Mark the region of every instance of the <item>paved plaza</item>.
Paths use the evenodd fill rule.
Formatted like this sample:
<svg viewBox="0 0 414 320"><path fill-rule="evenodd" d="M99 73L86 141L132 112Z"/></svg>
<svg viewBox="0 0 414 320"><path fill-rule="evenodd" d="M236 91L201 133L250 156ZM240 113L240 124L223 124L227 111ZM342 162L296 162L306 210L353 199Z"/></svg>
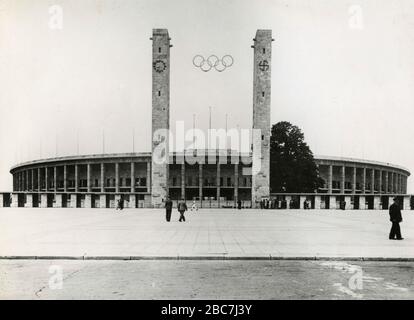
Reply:
<svg viewBox="0 0 414 320"><path fill-rule="evenodd" d="M165 299L169 300L190 299L312 299L414 299L414 262L363 261L317 261L277 260L272 261L220 260L169 260L101 261L91 260L85 261L75 260L0 260L0 299L31 299L35 300L52 299ZM354 281L358 275L360 280Z"/></svg>
<svg viewBox="0 0 414 320"><path fill-rule="evenodd" d="M222 259L255 258L259 259L280 258L321 258L325 257L338 259L355 258L397 258L414 259L414 211L403 211L402 231L405 241L388 241L390 225L387 211L292 210L255 210L207 209L187 213L187 222L179 223L176 209L170 223L165 222L164 210L154 209L129 209L121 212L111 209L49 209L1 208L0 213L0 256L4 258L19 257L60 258L64 257L85 259L102 258L141 258Z"/></svg>

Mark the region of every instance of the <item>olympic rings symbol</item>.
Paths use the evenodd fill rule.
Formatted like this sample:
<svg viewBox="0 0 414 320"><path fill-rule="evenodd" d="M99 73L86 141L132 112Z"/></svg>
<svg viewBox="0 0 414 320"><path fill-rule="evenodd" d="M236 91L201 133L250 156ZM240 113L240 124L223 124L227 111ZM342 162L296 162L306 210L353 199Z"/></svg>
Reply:
<svg viewBox="0 0 414 320"><path fill-rule="evenodd" d="M206 59L201 55L196 55L193 59L193 65L198 68L200 68L203 72L207 72L211 70L213 67L217 72L222 72L233 65L234 61L233 57L230 55L225 55L220 59L215 55L211 55Z"/></svg>

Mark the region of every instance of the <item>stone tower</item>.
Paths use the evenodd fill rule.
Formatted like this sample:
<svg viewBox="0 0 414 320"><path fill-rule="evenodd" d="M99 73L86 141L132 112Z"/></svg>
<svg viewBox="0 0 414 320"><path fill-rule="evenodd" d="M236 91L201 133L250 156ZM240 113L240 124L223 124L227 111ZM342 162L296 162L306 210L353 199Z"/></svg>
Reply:
<svg viewBox="0 0 414 320"><path fill-rule="evenodd" d="M169 175L168 158L169 154L168 150L169 138L168 140L169 122L170 81L170 44L169 34L167 29L153 29L153 35L151 39L153 44L152 59L152 153L151 176L151 201L153 207L161 207L168 194L168 181Z"/></svg>
<svg viewBox="0 0 414 320"><path fill-rule="evenodd" d="M269 197L270 193L270 132L271 134L270 121L271 89L271 68L272 34L272 30L257 30L256 36L254 40L254 67L253 90L253 158L252 183L252 201L253 207L257 206L259 201L265 197Z"/></svg>

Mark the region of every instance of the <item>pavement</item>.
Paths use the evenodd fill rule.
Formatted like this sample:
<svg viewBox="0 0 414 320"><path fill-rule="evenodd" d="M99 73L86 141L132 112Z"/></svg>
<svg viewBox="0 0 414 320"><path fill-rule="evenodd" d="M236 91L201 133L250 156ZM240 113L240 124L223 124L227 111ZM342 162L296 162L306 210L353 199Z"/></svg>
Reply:
<svg viewBox="0 0 414 320"><path fill-rule="evenodd" d="M179 212L174 211L171 223L166 223L164 211L155 209L128 209L121 211L110 209L80 209L0 208L0 258L5 259L15 258L26 259L113 259L195 259L243 259L270 260L268 259L372 260L414 261L414 211L403 211L404 221L401 226L405 241L388 241L390 225L387 211L293 210L258 210L202 209L197 212L187 212L187 222L178 222Z"/></svg>
<svg viewBox="0 0 414 320"><path fill-rule="evenodd" d="M221 260L217 261L207 260L177 260L103 261L91 260L87 261L61 260L0 260L0 299L23 299L38 300L61 299L141 299L190 300L199 299L216 300L223 299L227 300L296 299L343 299L350 300L373 299L414 299L414 262L364 261L302 261L284 260L270 261Z"/></svg>

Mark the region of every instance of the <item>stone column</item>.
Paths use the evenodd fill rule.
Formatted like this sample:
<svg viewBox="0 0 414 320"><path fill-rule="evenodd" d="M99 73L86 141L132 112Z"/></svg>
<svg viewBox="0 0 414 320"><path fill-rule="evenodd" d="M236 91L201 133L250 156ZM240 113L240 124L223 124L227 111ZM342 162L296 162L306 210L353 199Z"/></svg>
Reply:
<svg viewBox="0 0 414 320"><path fill-rule="evenodd" d="M45 191L47 192L49 189L48 172L48 167L45 167Z"/></svg>
<svg viewBox="0 0 414 320"><path fill-rule="evenodd" d="M399 175L400 174L396 173L396 193L398 194L400 193L399 182Z"/></svg>
<svg viewBox="0 0 414 320"><path fill-rule="evenodd" d="M329 207L330 205L329 209L337 209L336 198L336 196L330 196Z"/></svg>
<svg viewBox="0 0 414 320"><path fill-rule="evenodd" d="M374 196L374 210L381 210L381 197L379 196Z"/></svg>
<svg viewBox="0 0 414 320"><path fill-rule="evenodd" d="M77 206L77 194L71 194L70 197L70 207L72 208L76 208Z"/></svg>
<svg viewBox="0 0 414 320"><path fill-rule="evenodd" d="M400 191L400 174L397 173L396 176L396 184L397 192L398 194L402 193Z"/></svg>
<svg viewBox="0 0 414 320"><path fill-rule="evenodd" d="M34 191L34 171L36 170L32 169L31 172L31 191Z"/></svg>
<svg viewBox="0 0 414 320"><path fill-rule="evenodd" d="M221 167L219 160L217 163L217 177L216 182L217 190L216 188L217 194L217 203L219 209L220 207L220 189L221 191L220 184Z"/></svg>
<svg viewBox="0 0 414 320"><path fill-rule="evenodd" d="M64 192L67 192L67 165L64 165L63 167L64 171L63 172Z"/></svg>
<svg viewBox="0 0 414 320"><path fill-rule="evenodd" d="M136 208L136 196L135 194L131 194L130 197L129 204L129 208Z"/></svg>
<svg viewBox="0 0 414 320"><path fill-rule="evenodd" d="M47 194L43 193L41 195L41 208L47 208Z"/></svg>
<svg viewBox="0 0 414 320"><path fill-rule="evenodd" d="M356 178L357 168L355 167L353 167L352 185L352 193L355 194L356 194Z"/></svg>
<svg viewBox="0 0 414 320"><path fill-rule="evenodd" d="M91 184L91 165L89 162L87 165L87 192L91 192L92 187Z"/></svg>
<svg viewBox="0 0 414 320"><path fill-rule="evenodd" d="M315 204L315 209L317 210L321 209L321 196L317 195L316 194L314 202Z"/></svg>
<svg viewBox="0 0 414 320"><path fill-rule="evenodd" d="M400 176L397 172L396 174L396 191L399 195L400 193Z"/></svg>
<svg viewBox="0 0 414 320"><path fill-rule="evenodd" d="M105 170L104 163L101 163L100 166L100 185L102 194L104 191L105 193L105 187L104 174Z"/></svg>
<svg viewBox="0 0 414 320"><path fill-rule="evenodd" d="M401 209L406 210L411 210L411 196L404 196L403 201L403 208Z"/></svg>
<svg viewBox="0 0 414 320"><path fill-rule="evenodd" d="M118 193L119 193L119 163L115 163L115 192Z"/></svg>
<svg viewBox="0 0 414 320"><path fill-rule="evenodd" d="M133 162L131 162L130 177L131 183L130 188L131 186L131 191L129 192L134 193L135 191L135 163Z"/></svg>
<svg viewBox="0 0 414 320"><path fill-rule="evenodd" d="M151 193L152 188L151 187L152 182L151 179L151 162L147 162L147 180L146 178L147 182L146 181L147 185L147 192Z"/></svg>
<svg viewBox="0 0 414 320"><path fill-rule="evenodd" d="M395 193L399 194L397 193L399 193L398 186L398 175L399 174L395 173L394 181L395 185Z"/></svg>
<svg viewBox="0 0 414 320"><path fill-rule="evenodd" d="M403 193L406 194L407 194L407 178L405 175L403 178L404 183L402 184L404 184L404 188Z"/></svg>
<svg viewBox="0 0 414 320"><path fill-rule="evenodd" d="M62 198L62 194L55 194L55 201L53 207L56 208L62 208L63 206Z"/></svg>
<svg viewBox="0 0 414 320"><path fill-rule="evenodd" d="M57 168L55 165L53 168L54 176L53 180L54 184L54 191L56 194L57 188Z"/></svg>
<svg viewBox="0 0 414 320"><path fill-rule="evenodd" d="M345 209L346 210L351 210L353 209L351 201L351 196L345 196L344 198L345 204L346 202Z"/></svg>
<svg viewBox="0 0 414 320"><path fill-rule="evenodd" d="M341 169L341 183L340 187L341 189L340 191L343 195L345 192L345 166L342 166Z"/></svg>
<svg viewBox="0 0 414 320"><path fill-rule="evenodd" d="M25 208L32 208L33 206L33 198L32 194L26 194L26 197Z"/></svg>
<svg viewBox="0 0 414 320"><path fill-rule="evenodd" d="M12 193L11 196L11 207L13 208L17 208L18 206L18 194L14 193Z"/></svg>
<svg viewBox="0 0 414 320"><path fill-rule="evenodd" d="M385 172L385 193L389 193L389 172L387 172L389 171Z"/></svg>
<svg viewBox="0 0 414 320"><path fill-rule="evenodd" d="M199 166L199 191L200 205L200 207L202 203L203 191L203 164L200 163Z"/></svg>
<svg viewBox="0 0 414 320"><path fill-rule="evenodd" d="M395 193L395 177L394 172L391 172L391 193Z"/></svg>
<svg viewBox="0 0 414 320"><path fill-rule="evenodd" d="M100 197L100 208L106 208L106 196L105 194L101 194Z"/></svg>
<svg viewBox="0 0 414 320"><path fill-rule="evenodd" d="M375 169L371 169L371 193L375 193Z"/></svg>
<svg viewBox="0 0 414 320"><path fill-rule="evenodd" d="M41 190L41 169L39 168L37 169L38 173L37 179L38 183L37 181L38 185L38 188L37 189L39 193Z"/></svg>
<svg viewBox="0 0 414 320"><path fill-rule="evenodd" d="M366 167L363 168L362 179L362 193L365 194L366 192Z"/></svg>
<svg viewBox="0 0 414 320"><path fill-rule="evenodd" d="M4 197L2 193L0 193L0 208L4 207L3 203L4 205Z"/></svg>
<svg viewBox="0 0 414 320"><path fill-rule="evenodd" d="M400 194L404 193L402 191L402 175L400 174L398 175L399 177L398 181L399 185L399 192Z"/></svg>
<svg viewBox="0 0 414 320"><path fill-rule="evenodd" d="M382 184L382 179L383 171L381 170L379 170L379 192L381 195L383 191Z"/></svg>
<svg viewBox="0 0 414 320"><path fill-rule="evenodd" d="M332 186L333 170L333 166L331 165L329 165L328 170L328 193L332 193Z"/></svg>
<svg viewBox="0 0 414 320"><path fill-rule="evenodd" d="M92 208L92 196L91 194L87 194L86 193L85 198L84 208Z"/></svg>
<svg viewBox="0 0 414 320"><path fill-rule="evenodd" d="M75 177L75 192L78 192L79 190L79 181L78 176L79 172L79 168L77 164L75 164L75 175L74 173Z"/></svg>
<svg viewBox="0 0 414 320"><path fill-rule="evenodd" d="M366 205L365 196L360 196L359 199L359 208L360 210L364 210L366 209Z"/></svg>
<svg viewBox="0 0 414 320"><path fill-rule="evenodd" d="M186 199L185 188L186 181L185 180L185 161L183 161L183 163L181 165L181 196L184 199Z"/></svg>
<svg viewBox="0 0 414 320"><path fill-rule="evenodd" d="M234 197L234 201L237 207L238 198L239 180L239 164L236 163L234 166Z"/></svg>
<svg viewBox="0 0 414 320"><path fill-rule="evenodd" d="M291 196L286 196L285 198L287 206L287 209L290 209L290 203L292 199Z"/></svg>

